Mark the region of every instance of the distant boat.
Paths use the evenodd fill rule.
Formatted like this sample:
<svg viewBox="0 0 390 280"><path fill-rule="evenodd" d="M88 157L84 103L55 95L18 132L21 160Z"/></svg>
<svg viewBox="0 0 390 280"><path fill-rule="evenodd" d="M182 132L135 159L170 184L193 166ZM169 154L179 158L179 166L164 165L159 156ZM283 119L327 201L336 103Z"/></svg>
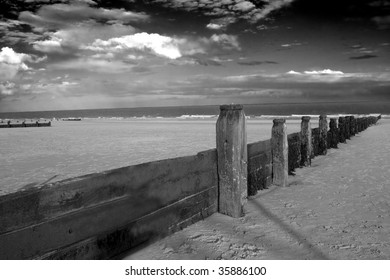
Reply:
<svg viewBox="0 0 390 280"><path fill-rule="evenodd" d="M62 118L63 121L80 121L83 119L79 118L72 117L68 118Z"/></svg>

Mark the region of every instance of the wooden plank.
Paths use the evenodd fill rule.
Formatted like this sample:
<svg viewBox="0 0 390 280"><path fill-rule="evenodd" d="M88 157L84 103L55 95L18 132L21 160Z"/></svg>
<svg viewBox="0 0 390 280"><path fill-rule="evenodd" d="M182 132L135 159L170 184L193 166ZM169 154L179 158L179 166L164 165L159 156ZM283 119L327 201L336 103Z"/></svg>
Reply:
<svg viewBox="0 0 390 280"><path fill-rule="evenodd" d="M294 133L288 135L288 168L289 174L295 174L293 173L296 168L300 167L301 159L301 137L300 133Z"/></svg>
<svg viewBox="0 0 390 280"><path fill-rule="evenodd" d="M6 195L0 197L0 234L47 220L84 208L89 207L108 201L123 199L136 197L146 205L145 210L152 211L217 184L216 150L214 149L191 156L152 162L112 170L100 173L88 175L51 184L40 187ZM155 201L157 198L159 202L154 208L150 209L149 201Z"/></svg>
<svg viewBox="0 0 390 280"><path fill-rule="evenodd" d="M271 151L267 152L264 152L252 157L248 161L248 195L252 196L256 194L260 190L267 188L272 182L272 158Z"/></svg>
<svg viewBox="0 0 390 280"><path fill-rule="evenodd" d="M271 151L271 139L267 139L269 140L260 141L248 144L248 149L247 147L248 154L248 158L255 156L263 152L267 151Z"/></svg>
<svg viewBox="0 0 390 280"><path fill-rule="evenodd" d="M145 203L141 198L130 198L80 210L45 222L0 236L0 259L56 258L86 259L101 258L107 258L131 248L140 243L162 235L165 235L180 228L182 223L197 221L190 218L202 212L206 216L217 211L217 186L213 186L205 190L167 206L145 215L136 212L138 207ZM82 245L71 246L78 243ZM157 198L155 203L159 204ZM86 239L90 240L85 244Z"/></svg>

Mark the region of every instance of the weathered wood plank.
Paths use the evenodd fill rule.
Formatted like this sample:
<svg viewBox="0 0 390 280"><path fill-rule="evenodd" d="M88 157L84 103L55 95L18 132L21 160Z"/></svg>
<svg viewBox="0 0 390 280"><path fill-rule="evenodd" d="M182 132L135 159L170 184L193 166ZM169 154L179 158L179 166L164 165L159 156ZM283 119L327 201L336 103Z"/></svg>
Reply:
<svg viewBox="0 0 390 280"><path fill-rule="evenodd" d="M34 224L87 207L93 206L106 201L137 197L147 205L149 200L153 201L158 198L159 203L152 209L145 205L145 210L152 211L200 191L217 184L216 149L190 156L147 163L84 176L51 184L38 188L14 193L0 197L0 234L19 228Z"/></svg>
<svg viewBox="0 0 390 280"><path fill-rule="evenodd" d="M299 167L300 167L301 159L301 134L299 133L292 133L287 136L288 142L288 170L289 174L293 174L294 170Z"/></svg>
<svg viewBox="0 0 390 280"><path fill-rule="evenodd" d="M271 139L267 139L269 140L260 141L248 144L247 147L248 158L255 156L256 156L261 153L268 151L271 151Z"/></svg>
<svg viewBox="0 0 390 280"><path fill-rule="evenodd" d="M161 202L157 197L153 200L145 200L141 197L128 197L93 207L86 208L42 223L4 234L0 238L0 259L22 259L37 258L41 256L47 256L48 252L73 250L73 253L65 254L62 258L107 258L119 253L151 238L174 231L182 225L193 221L186 221L199 213L211 214L217 210L217 184L184 199L178 201L166 207L161 207ZM93 240L89 246L94 246L93 251L88 253L85 248L73 248L72 244L79 243L87 239ZM158 206L156 211L150 211L145 215L141 209L145 209L145 203L150 210L154 209L153 205Z"/></svg>

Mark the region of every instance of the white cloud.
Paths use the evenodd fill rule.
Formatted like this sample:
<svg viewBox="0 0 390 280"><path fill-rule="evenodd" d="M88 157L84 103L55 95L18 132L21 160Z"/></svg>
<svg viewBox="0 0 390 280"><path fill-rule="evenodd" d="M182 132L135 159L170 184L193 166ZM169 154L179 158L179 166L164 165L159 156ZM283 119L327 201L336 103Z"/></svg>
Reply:
<svg viewBox="0 0 390 280"><path fill-rule="evenodd" d="M309 70L301 72L299 72L292 70L286 73L287 75L286 77L290 76L294 76L294 80L298 82L300 81L303 82L330 82L328 83L336 82L347 79L348 78L357 78L357 74L345 74L344 72L337 70L326 69L322 70Z"/></svg>
<svg viewBox="0 0 390 280"><path fill-rule="evenodd" d="M123 62L114 60L110 61L101 58L95 57L87 58L83 58L73 59L68 61L50 65L50 69L71 70L85 70L90 72L101 73L121 73L130 71L135 66Z"/></svg>
<svg viewBox="0 0 390 280"><path fill-rule="evenodd" d="M300 75L303 73L292 70L289 70L291 71L287 72L287 74L294 75Z"/></svg>
<svg viewBox="0 0 390 280"><path fill-rule="evenodd" d="M205 26L209 29L215 30L219 30L223 28L224 26L220 24L212 23L210 23Z"/></svg>
<svg viewBox="0 0 390 280"><path fill-rule="evenodd" d="M83 48L94 51L115 52L123 51L128 50L134 50L149 51L154 54L164 57L172 59L176 59L182 56L178 46L183 43L183 40L157 34L149 34L144 32L142 33L137 33L133 35L130 35L116 38L112 38L106 41L98 39L92 44Z"/></svg>
<svg viewBox="0 0 390 280"><path fill-rule="evenodd" d="M151 34L143 32L125 36L112 38L107 40L96 39L93 43L82 46L82 49L103 53L111 53L131 55L138 55L144 53L170 59L177 59L184 56L191 56L197 54L202 54L216 52L223 50L227 50L229 51L241 49L237 36L224 34L215 34L208 38L197 38L185 37L183 38L171 37L158 34Z"/></svg>
<svg viewBox="0 0 390 280"><path fill-rule="evenodd" d="M40 8L36 14L29 11L24 11L19 14L19 20L38 28L49 29L57 28L58 29L73 25L81 22L88 21L92 19L100 22L105 21L103 22L113 21L126 24L129 23L148 20L149 16L143 13L132 12L121 9L109 9L92 7L84 3L71 3L69 4L59 4L45 5Z"/></svg>
<svg viewBox="0 0 390 280"><path fill-rule="evenodd" d="M336 71L328 69L326 69L317 71L316 70L312 71L304 71L304 74L311 75L343 75L345 74L341 71Z"/></svg>
<svg viewBox="0 0 390 280"><path fill-rule="evenodd" d="M238 11L247 12L255 8L255 5L252 3L248 1L245 1L238 3L232 7L232 9Z"/></svg>
<svg viewBox="0 0 390 280"><path fill-rule="evenodd" d="M29 55L22 53L17 53L11 48L7 47L3 47L1 50L0 55L0 81L7 80L14 78L16 74L20 71L25 71L29 69L29 68L24 62L32 59Z"/></svg>
<svg viewBox="0 0 390 280"><path fill-rule="evenodd" d="M80 23L65 28L55 32L46 32L45 36L50 38L45 40L35 41L31 43L36 50L47 53L62 53L68 51L70 47L72 51L79 48L83 45L92 43L97 39L105 40L113 37L114 36L120 36L134 33L135 29L133 27L117 23L108 25L99 23L92 21Z"/></svg>
<svg viewBox="0 0 390 280"><path fill-rule="evenodd" d="M15 83L7 82L2 82L4 83L0 83L0 95L13 95L14 93Z"/></svg>
<svg viewBox="0 0 390 280"><path fill-rule="evenodd" d="M47 53L58 52L63 52L62 46L61 45L62 39L55 37L50 38L52 39L41 41L37 41L33 43L33 48L36 50Z"/></svg>
<svg viewBox="0 0 390 280"><path fill-rule="evenodd" d="M229 25L236 22L238 18L234 17L225 16L220 18L219 18L211 20L211 21L206 27L213 30L219 30L226 29L228 26Z"/></svg>
<svg viewBox="0 0 390 280"><path fill-rule="evenodd" d="M218 34L215 34L211 36L210 41L221 45L224 49L235 49L240 50L240 44L239 44L237 36L233 35L222 34L216 35Z"/></svg>
<svg viewBox="0 0 390 280"><path fill-rule="evenodd" d="M269 0L268 2L263 9L257 9L256 13L251 17L251 21L255 22L266 17L271 13L274 11L282 8L289 5L290 4L296 0Z"/></svg>
<svg viewBox="0 0 390 280"><path fill-rule="evenodd" d="M282 44L281 47L290 48L288 47L298 46L302 45L302 43L291 43L287 44Z"/></svg>

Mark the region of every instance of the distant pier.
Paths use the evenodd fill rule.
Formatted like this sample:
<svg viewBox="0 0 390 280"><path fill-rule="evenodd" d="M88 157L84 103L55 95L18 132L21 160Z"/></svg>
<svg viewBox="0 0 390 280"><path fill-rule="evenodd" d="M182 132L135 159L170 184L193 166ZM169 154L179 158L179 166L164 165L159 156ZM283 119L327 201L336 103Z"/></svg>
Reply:
<svg viewBox="0 0 390 280"><path fill-rule="evenodd" d="M32 127L50 127L51 125L51 121L43 121L39 120L35 121L30 121L22 120L24 121L12 120L3 120L1 121L0 122L0 128L13 128Z"/></svg>

